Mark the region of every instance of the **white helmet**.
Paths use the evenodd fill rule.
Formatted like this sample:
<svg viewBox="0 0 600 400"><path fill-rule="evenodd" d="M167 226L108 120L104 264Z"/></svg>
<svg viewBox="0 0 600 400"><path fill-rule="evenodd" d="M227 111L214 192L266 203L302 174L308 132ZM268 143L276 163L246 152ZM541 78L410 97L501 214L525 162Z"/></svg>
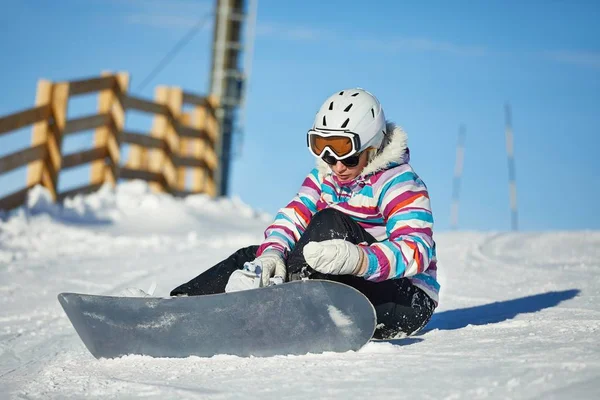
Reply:
<svg viewBox="0 0 600 400"><path fill-rule="evenodd" d="M313 126L312 132L327 135L336 135L342 132L356 135L359 139L356 147L352 153L358 153L370 147L378 149L383 141L386 129L386 123L383 110L377 98L367 91L360 88L353 88L340 91L329 97L323 104L316 115ZM317 156L321 156L315 150L310 149ZM341 159L345 157L335 157Z"/></svg>

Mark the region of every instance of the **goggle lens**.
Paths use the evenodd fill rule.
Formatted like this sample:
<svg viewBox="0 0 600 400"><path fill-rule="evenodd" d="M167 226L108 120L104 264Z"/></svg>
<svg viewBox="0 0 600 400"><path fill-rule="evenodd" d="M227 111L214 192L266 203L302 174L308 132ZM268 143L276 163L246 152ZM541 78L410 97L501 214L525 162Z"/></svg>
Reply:
<svg viewBox="0 0 600 400"><path fill-rule="evenodd" d="M360 160L360 155L363 153L359 153L351 156L344 159L340 160L337 159L328 152L326 152L321 159L329 165L333 166L334 165L339 161L347 167L355 167L359 164Z"/></svg>
<svg viewBox="0 0 600 400"><path fill-rule="evenodd" d="M353 146L352 139L348 137L342 136L321 136L314 134L309 134L309 141L312 151L316 154L321 154L327 147L339 157L343 157L353 151Z"/></svg>

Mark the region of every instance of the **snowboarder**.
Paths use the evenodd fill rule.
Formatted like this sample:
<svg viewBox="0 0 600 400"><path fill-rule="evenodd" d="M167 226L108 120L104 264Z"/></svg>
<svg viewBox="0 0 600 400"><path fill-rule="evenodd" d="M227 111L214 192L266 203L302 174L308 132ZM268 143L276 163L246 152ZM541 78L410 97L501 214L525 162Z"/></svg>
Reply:
<svg viewBox="0 0 600 400"><path fill-rule="evenodd" d="M436 252L432 229L433 221L427 188L409 164L409 152L406 133L399 127L385 120L384 112L378 100L370 92L357 88L336 92L325 101L317 113L312 127L307 134L308 149L317 159L317 166L307 176L294 199L279 211L271 225L266 228L264 241L259 245L243 248L190 281L174 289L170 296L215 294L305 278L334 280L352 286L367 296L376 309L378 325L374 338L401 337L415 333L429 321L438 302L439 285L436 279Z"/></svg>

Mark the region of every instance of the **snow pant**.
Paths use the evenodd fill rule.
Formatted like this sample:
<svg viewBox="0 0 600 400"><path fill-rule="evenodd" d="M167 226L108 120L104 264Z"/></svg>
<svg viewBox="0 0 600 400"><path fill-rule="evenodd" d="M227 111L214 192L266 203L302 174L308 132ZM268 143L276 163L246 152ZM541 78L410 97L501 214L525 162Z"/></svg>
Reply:
<svg viewBox="0 0 600 400"><path fill-rule="evenodd" d="M319 273L311 269L304 259L303 248L310 241L318 242L331 239L343 239L355 244L366 242L370 244L376 242L375 238L367 232L349 216L335 209L325 209L315 214L301 237L286 259L288 281L302 278L331 280L343 283L353 287L365 295L375 307L378 323L374 338L383 339L406 336L418 331L430 320L435 308L435 303L425 292L412 284L410 280L405 278L374 282L353 275L332 275ZM254 260L259 246L250 246L238 250L229 257L209 269L190 281L177 287L171 292L171 296L187 295L191 296L223 293L230 275L237 269L242 268L245 262Z"/></svg>

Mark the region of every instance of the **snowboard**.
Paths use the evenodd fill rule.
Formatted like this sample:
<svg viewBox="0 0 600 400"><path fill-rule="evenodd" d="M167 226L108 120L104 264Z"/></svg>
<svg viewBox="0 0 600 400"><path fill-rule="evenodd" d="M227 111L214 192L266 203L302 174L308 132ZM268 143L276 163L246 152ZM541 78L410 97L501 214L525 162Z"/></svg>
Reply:
<svg viewBox="0 0 600 400"><path fill-rule="evenodd" d="M376 325L376 314L373 306L365 296L354 288L337 282L321 280L305 280L238 292L200 296L159 298L155 297L137 298L68 293L59 294L58 299L79 336L92 355L97 358L113 358L131 354L180 358L192 356L208 357L220 354L243 356L301 355L309 353L340 352L359 349L371 339Z"/></svg>

